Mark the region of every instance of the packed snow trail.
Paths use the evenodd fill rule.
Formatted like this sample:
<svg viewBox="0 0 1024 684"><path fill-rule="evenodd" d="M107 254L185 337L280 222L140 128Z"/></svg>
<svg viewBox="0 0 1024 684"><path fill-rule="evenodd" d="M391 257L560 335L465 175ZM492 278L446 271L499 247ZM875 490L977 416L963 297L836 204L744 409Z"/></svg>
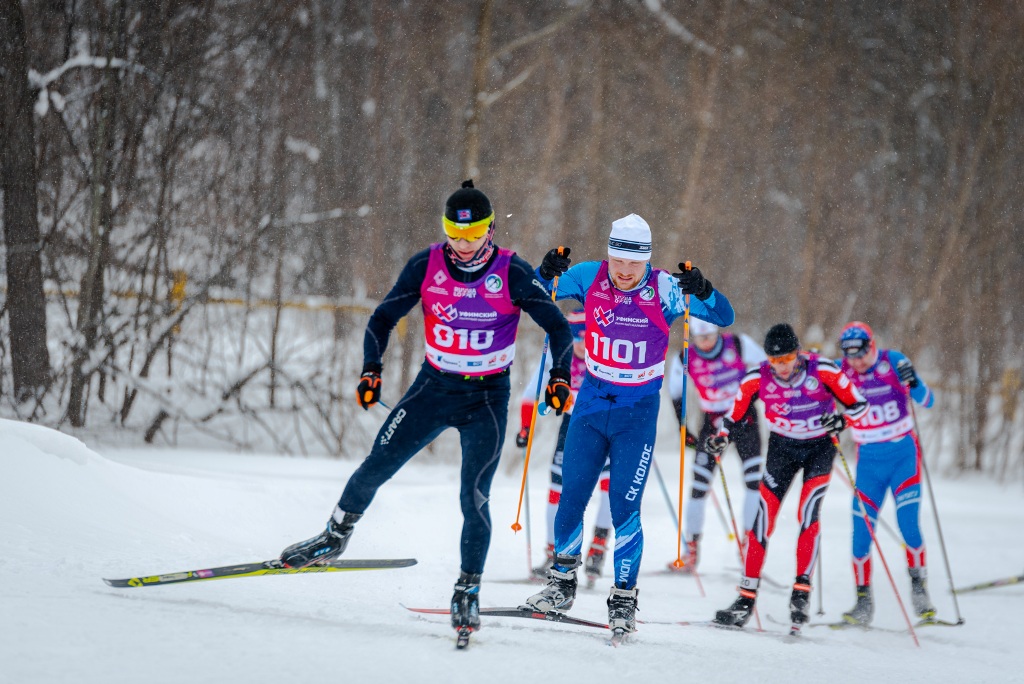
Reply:
<svg viewBox="0 0 1024 684"><path fill-rule="evenodd" d="M708 596L701 600L692 578L659 572L675 555L675 529L660 500L652 499L644 519L648 542L640 577L639 630L621 649L608 649L606 631L518 618L489 618L465 651L456 651L448 616L414 615L401 606L446 606L458 573L458 467L412 463L382 488L344 555L351 558L417 558L417 566L380 572L330 573L129 589L107 588L101 578L226 565L275 556L284 546L320 530L356 462L164 449L100 449L102 456L71 437L37 426L0 420L0 682L267 682L293 679L299 671L356 682L447 682L455 670L472 677L518 684L562 671L575 679L652 681L675 675L695 681L791 681L797 668L813 681L1024 682L1023 585L1009 586L961 596L964 627L921 629L919 650L900 629L901 619L885 577L876 576L876 631L814 629L799 639L764 638L749 627L739 632L686 627L673 623L706 621L734 598L737 575L734 543L709 524L700 568ZM956 582L964 586L1019 571L1024 508L1018 485L1003 486L984 479L935 480ZM495 532L482 588L482 607L517 606L536 586L499 581L525 579L524 538L507 531L516 507L519 477L502 469L495 482L491 504ZM849 559L850 495L834 482L822 512L826 615L813 621L835 621L854 601ZM780 580L793 576L795 509L786 502L765 571ZM607 581L580 593L570 615L602 623L606 620ZM929 586L941 617L952 618L948 581L934 562ZM766 614L787 615L788 591L765 587L757 605ZM909 588L899 546L882 538L902 592ZM540 510L547 482L536 476L530 493ZM672 464L674 445L666 438L661 463ZM925 514L925 536L937 554L937 540ZM727 475L739 482L738 467L726 460Z"/></svg>

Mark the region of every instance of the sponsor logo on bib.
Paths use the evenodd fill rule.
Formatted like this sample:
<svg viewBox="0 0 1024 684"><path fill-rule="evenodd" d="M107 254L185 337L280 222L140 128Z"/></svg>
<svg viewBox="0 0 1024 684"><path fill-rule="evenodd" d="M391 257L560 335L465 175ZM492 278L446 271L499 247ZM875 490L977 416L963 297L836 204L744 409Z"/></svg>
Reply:
<svg viewBox="0 0 1024 684"><path fill-rule="evenodd" d="M458 310L451 304L444 306L439 302L435 302L431 309L435 316L447 323L452 321L458 318Z"/></svg>
<svg viewBox="0 0 1024 684"><path fill-rule="evenodd" d="M496 274L490 274L485 281L485 287L489 292L494 293L501 291L503 284L502 278Z"/></svg>

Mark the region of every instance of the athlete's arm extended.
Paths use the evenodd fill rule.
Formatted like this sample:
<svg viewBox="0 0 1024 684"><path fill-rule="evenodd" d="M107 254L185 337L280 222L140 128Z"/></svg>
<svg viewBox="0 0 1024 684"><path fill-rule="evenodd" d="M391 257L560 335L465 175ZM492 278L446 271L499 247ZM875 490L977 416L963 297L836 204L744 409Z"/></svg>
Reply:
<svg viewBox="0 0 1024 684"><path fill-rule="evenodd" d="M364 370L368 366L379 372L382 367L382 357L388 343L390 334L400 319L406 315L420 300L420 289L426 274L430 251L426 249L414 255L407 263L401 272L395 284L370 317L364 336Z"/></svg>
<svg viewBox="0 0 1024 684"><path fill-rule="evenodd" d="M818 373L823 383L836 398L845 408L845 414L848 420L855 421L864 415L869 407L867 401L857 388L833 361L823 358L818 359Z"/></svg>
<svg viewBox="0 0 1024 684"><path fill-rule="evenodd" d="M694 296L690 296L690 315L694 316L720 327L727 327L735 321L735 312L727 297L715 288L707 299L701 300ZM672 275L663 271L659 274L658 287L661 294L662 306L668 324L684 314L686 303L685 298L679 289L678 282Z"/></svg>
<svg viewBox="0 0 1024 684"><path fill-rule="evenodd" d="M925 408L931 408L934 403L934 395L930 389L915 371L913 375L917 385L909 388L910 395L912 399ZM889 349L889 358L895 369L902 360L909 361L905 355L898 351Z"/></svg>
<svg viewBox="0 0 1024 684"><path fill-rule="evenodd" d="M596 278L602 262L582 262L571 267L559 277L556 300L574 299L582 305L585 301L586 294ZM546 280L540 275L539 266L535 273L536 278L550 294L553 286L553 280Z"/></svg>
<svg viewBox="0 0 1024 684"><path fill-rule="evenodd" d="M758 397L760 386L761 375L760 368L756 368L747 372L741 382L732 407L726 415L726 425L739 422L744 416L754 400Z"/></svg>
<svg viewBox="0 0 1024 684"><path fill-rule="evenodd" d="M513 255L509 269L509 292L513 303L529 315L549 335L549 348L552 359L552 367L561 371L564 378L569 379L572 357L572 334L565 318L559 309L552 301L549 293L535 274L534 270L524 259ZM559 283L561 290L561 279Z"/></svg>

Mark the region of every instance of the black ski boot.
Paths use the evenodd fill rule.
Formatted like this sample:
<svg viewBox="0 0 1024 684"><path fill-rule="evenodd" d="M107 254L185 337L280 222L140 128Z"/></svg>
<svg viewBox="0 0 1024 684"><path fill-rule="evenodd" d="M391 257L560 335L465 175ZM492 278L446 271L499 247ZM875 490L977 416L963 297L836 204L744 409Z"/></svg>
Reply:
<svg viewBox="0 0 1024 684"><path fill-rule="evenodd" d="M911 578L912 590L911 596L913 608L917 615L924 620L933 620L937 613L936 609L930 600L927 590L927 572L925 567L919 567L915 568L909 568L908 572Z"/></svg>
<svg viewBox="0 0 1024 684"><path fill-rule="evenodd" d="M480 630L479 601L481 574L477 573L468 573L462 572L454 587L454 592L451 602L451 620L453 628L457 630L467 629L471 631Z"/></svg>
<svg viewBox="0 0 1024 684"><path fill-rule="evenodd" d="M549 571L548 582L540 592L528 598L522 607L538 612L543 613L568 610L573 605L577 589L577 574L576 569L580 564L580 556L566 555L555 555L555 564ZM559 567L568 568L564 571L557 570Z"/></svg>
<svg viewBox="0 0 1024 684"><path fill-rule="evenodd" d="M760 579L744 577L739 587L739 595L729 608L717 611L714 621L717 625L743 627L749 621L755 606Z"/></svg>
<svg viewBox="0 0 1024 684"><path fill-rule="evenodd" d="M549 543L546 547L545 552L545 560L543 563L532 569L532 576L539 578L546 578L550 569L554 561L554 544Z"/></svg>
<svg viewBox="0 0 1024 684"><path fill-rule="evenodd" d="M280 555L280 561L285 567L300 568L319 563L325 563L341 555L346 548L354 526L363 514L344 513L342 521L338 523L333 517L328 521L325 531L312 538L287 547Z"/></svg>
<svg viewBox="0 0 1024 684"><path fill-rule="evenodd" d="M606 528L595 527L595 534L586 559L585 566L585 573L587 577L587 582L588 588L592 588L597 579L601 576L603 567L603 562L607 548L607 541L609 530Z"/></svg>
<svg viewBox="0 0 1024 684"><path fill-rule="evenodd" d="M799 625L806 624L809 620L809 610L811 586L809 575L801 575L796 577L791 595L790 604L790 611L791 622L795 625Z"/></svg>
<svg viewBox="0 0 1024 684"><path fill-rule="evenodd" d="M872 591L870 585L857 586L856 593L856 604L851 610L843 613L842 618L844 623L854 626L866 627L872 622L874 608Z"/></svg>
<svg viewBox="0 0 1024 684"><path fill-rule="evenodd" d="M638 589L623 589L613 586L607 599L609 627L613 633L619 635L636 632L636 617Z"/></svg>

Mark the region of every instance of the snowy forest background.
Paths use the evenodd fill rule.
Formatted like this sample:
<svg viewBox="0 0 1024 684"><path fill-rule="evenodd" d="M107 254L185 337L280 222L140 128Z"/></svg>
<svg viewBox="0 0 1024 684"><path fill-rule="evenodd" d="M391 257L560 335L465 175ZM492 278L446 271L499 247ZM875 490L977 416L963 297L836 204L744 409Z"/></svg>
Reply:
<svg viewBox="0 0 1024 684"><path fill-rule="evenodd" d="M577 258L602 258L611 220L635 211L654 227L656 266L692 259L736 305L738 329L759 339L773 322L790 321L806 343L833 354L837 332L851 317L871 323L882 343L905 351L938 394L938 407L923 418L927 452L948 454L947 467L1017 478L1024 476L1024 315L1024 6L1011 0L819 3L784 0L347 2L326 0L0 0L0 131L5 283L0 336L0 415L115 439L177 444L205 438L247 449L359 456L384 414L362 413L353 400L366 318L410 255L440 238L443 201L468 176L490 196L497 213L498 241L536 264L548 248L566 243ZM385 359L385 400L396 399L415 373L423 351L416 313L402 324ZM537 328L527 321L513 381L520 388L542 341Z"/></svg>

